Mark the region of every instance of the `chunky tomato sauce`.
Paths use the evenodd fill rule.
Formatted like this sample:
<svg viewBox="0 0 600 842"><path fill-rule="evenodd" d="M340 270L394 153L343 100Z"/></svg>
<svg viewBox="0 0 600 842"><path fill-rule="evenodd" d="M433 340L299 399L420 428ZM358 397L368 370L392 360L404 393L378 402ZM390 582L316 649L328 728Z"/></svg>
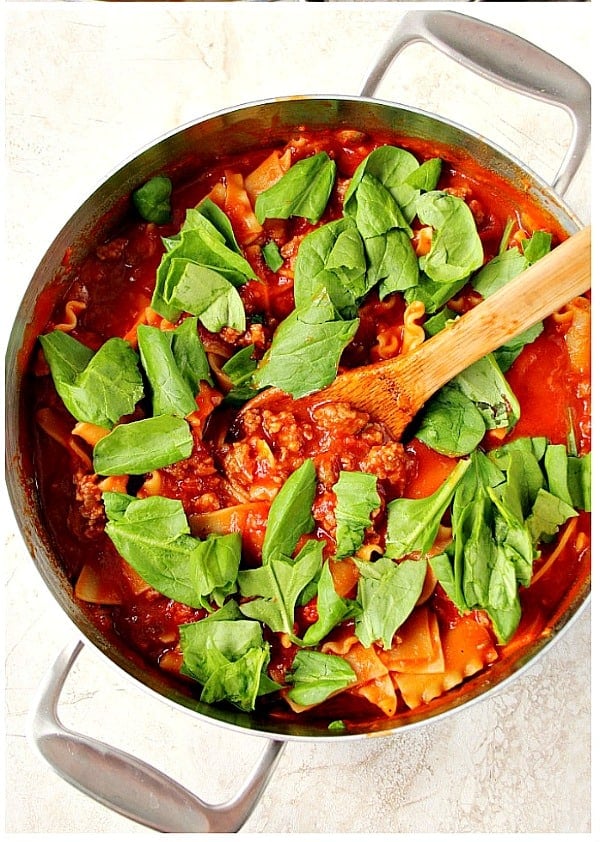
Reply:
<svg viewBox="0 0 600 842"><path fill-rule="evenodd" d="M455 468L457 459L434 452L409 432L405 442L395 442L381 425L348 405L319 403L318 399L260 398L238 419L236 407L225 406L218 377L213 387L204 384L197 399L202 422L194 424L192 456L158 471L161 496L181 500L193 534L201 539L214 532L233 530L242 533L243 565L258 568L270 505L288 476L308 458L314 461L319 479L314 503L315 537L325 542L327 557L335 551L334 487L341 470L376 474L381 501L432 495ZM149 587L120 556L106 534L99 477L92 470L90 445L72 433L74 422L57 395L41 350L35 353L30 381L37 483L47 525L77 598L97 626L114 642L171 674L194 694L198 685L180 675L179 625L207 617L206 609L187 607ZM245 215L235 203L223 204L245 256L258 277L239 288L248 321L244 333L226 327L214 334L200 326L201 339L218 376L222 364L241 348L253 344L259 357L269 348L277 325L294 309L293 266L299 243L312 229L341 216L345 188L360 162L376 147L391 142L412 150L421 161L438 153L427 144L403 138L369 137L357 131L301 133L287 145L291 163L324 150L338 165L335 185L323 217L315 226L302 218L266 219L260 235L248 241ZM44 334L64 322L67 301L81 303L70 335L95 351L111 336L129 337L145 308L149 307L164 246L161 239L179 232L187 209L195 206L233 171L246 178L273 150L262 148L233 159L219 161L190 182L174 187L171 222L162 226L129 217L107 242L99 243L73 273L73 282L55 307ZM542 436L559 445L573 431L580 454L590 449L589 372L573 365L567 341L568 321L549 318L541 335L524 349L506 376L521 406L521 418L509 437ZM564 602L589 575L589 514L583 514L562 526L556 539L545 545L534 564L532 586L520 589L523 614L517 633L505 647L497 645L487 617L475 611L473 620L483 632L479 647L484 653L478 672L523 649L547 627ZM444 164L438 187L465 199L475 219L486 261L497 254L508 219L524 237L537 230L550 231L555 245L565 236L548 215L511 187L468 161ZM360 327L342 355L342 368L359 366L382 358L386 331L401 336L407 306L401 293L393 293L382 301L373 290L359 306ZM367 722L386 716L369 695L340 693L311 711L293 713L277 693L257 701L273 717L307 716L324 721ZM435 579L423 601L444 635L460 625L461 614ZM264 634L271 647L269 676L284 683L299 647L268 628ZM364 543L375 554L385 543L386 514L382 504L365 532ZM295 633L301 635L318 619L316 596L295 609ZM339 564L335 586L350 599L356 594L356 570ZM129 477L120 490L143 497L152 494L152 477ZM280 271L269 270L260 246L268 240L277 243L284 261ZM468 286L448 304L458 313L477 304L477 297ZM331 636L333 647L353 626L347 619ZM415 709L398 695L397 717ZM502 441L490 435L483 442L488 450ZM218 514L236 507L234 521ZM460 679L469 681L469 668Z"/></svg>

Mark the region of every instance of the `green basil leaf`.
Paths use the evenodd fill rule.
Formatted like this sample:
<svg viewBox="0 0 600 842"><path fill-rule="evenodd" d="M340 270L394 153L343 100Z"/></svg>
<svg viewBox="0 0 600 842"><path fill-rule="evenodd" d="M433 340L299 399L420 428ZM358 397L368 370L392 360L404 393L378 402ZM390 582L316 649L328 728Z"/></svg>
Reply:
<svg viewBox="0 0 600 842"><path fill-rule="evenodd" d="M423 224L432 226L433 230L431 250L418 260L421 268L434 282L448 284L467 279L470 274L482 265L484 257L483 249L471 211L464 201L443 191L431 191L421 195L416 202L417 215Z"/></svg>
<svg viewBox="0 0 600 842"><path fill-rule="evenodd" d="M354 616L355 607L353 602L339 596L335 590L332 574L327 561L322 567L317 588L317 607L318 619L306 631L302 642L303 646L314 646L318 643L334 628L344 620Z"/></svg>
<svg viewBox="0 0 600 842"><path fill-rule="evenodd" d="M303 239L299 247L294 268L294 290L296 307L308 307L321 288L325 288L334 307L342 314L356 315L356 302L368 291L366 279L366 264L363 243L357 228L351 219L339 219L318 228Z"/></svg>
<svg viewBox="0 0 600 842"><path fill-rule="evenodd" d="M316 224L324 212L334 184L336 167L334 162L324 151L297 162L272 186L257 196L255 207L255 214L260 224L267 218L286 219L292 216L305 217L312 223Z"/></svg>
<svg viewBox="0 0 600 842"><path fill-rule="evenodd" d="M309 394L330 384L335 378L342 352L353 337L358 327L358 319L346 321L339 319L327 293L324 289L308 306L294 309L290 315L280 323L274 334L272 345L258 365L253 381L256 388L260 389L270 385L275 386L297 398Z"/></svg>
<svg viewBox="0 0 600 842"><path fill-rule="evenodd" d="M307 460L289 476L274 499L269 511L262 551L263 565L268 565L275 558L292 556L300 537L313 531L315 523L312 514L312 507L316 490L316 472L314 464L311 460Z"/></svg>
<svg viewBox="0 0 600 842"><path fill-rule="evenodd" d="M345 689L356 681L356 675L348 662L339 656L318 652L300 650L295 656L289 678L292 686L288 693L289 698L296 704L306 706L313 706L321 703L333 694Z"/></svg>
<svg viewBox="0 0 600 842"><path fill-rule="evenodd" d="M381 500L377 490L377 477L371 473L352 472L341 470L338 481L332 488L336 496L335 516L336 522L336 558L345 558L351 555L363 544L365 529L371 526L371 515L381 504Z"/></svg>
<svg viewBox="0 0 600 842"><path fill-rule="evenodd" d="M385 556L389 558L401 558L413 552L426 553L432 546L440 526L441 520L470 464L469 460L461 460L456 464L451 473L435 492L427 497L418 499L399 498L388 503L388 517Z"/></svg>
<svg viewBox="0 0 600 842"><path fill-rule="evenodd" d="M95 353L63 331L56 330L39 338L57 391L69 412L79 421L91 423L109 429L123 416L133 413L136 404L143 396L143 383L139 369L137 355L125 340L118 338L111 338Z"/></svg>
<svg viewBox="0 0 600 842"><path fill-rule="evenodd" d="M412 560L408 559L398 563L388 558L382 558L374 562L355 561L360 571L357 598L359 609L356 622L356 634L363 646L367 647L377 641L386 649L391 648L394 634L411 613L421 594L427 568L427 559Z"/></svg>
<svg viewBox="0 0 600 842"><path fill-rule="evenodd" d="M154 496L142 499L108 493L103 496L107 520L106 531L121 556L151 586L165 596L192 607L212 610L212 603L222 606L225 598L237 590L236 581L241 555L241 536L237 533L209 536L204 542L189 535L189 526L180 501Z"/></svg>
<svg viewBox="0 0 600 842"><path fill-rule="evenodd" d="M171 415L185 417L197 409L194 393L176 364L171 344L171 336L160 328L147 325L139 325L137 329L138 344L141 360L150 385L153 415Z"/></svg>
<svg viewBox="0 0 600 842"><path fill-rule="evenodd" d="M324 542L309 539L294 559L279 557L273 558L268 564L258 568L240 571L237 579L241 596L255 598L240 605L240 609L245 616L261 621L274 631L287 633L293 642L301 643L294 633L294 611L301 592L315 576L323 564L323 552Z"/></svg>
<svg viewBox="0 0 600 842"><path fill-rule="evenodd" d="M106 436L98 441L94 448L93 455L94 472L104 476L117 476L127 474L143 474L159 468L165 467L190 456L193 448L193 440L187 421L177 417L162 415L125 424L119 424Z"/></svg>
<svg viewBox="0 0 600 842"><path fill-rule="evenodd" d="M283 258L276 243L273 241L269 241L262 249L262 253L265 261L268 267L272 272L276 272L280 269L284 262Z"/></svg>
<svg viewBox="0 0 600 842"><path fill-rule="evenodd" d="M467 455L475 449L484 437L486 430L485 421L475 405L456 385L448 384L428 401L420 417L420 424L414 436L434 450L445 455L457 457Z"/></svg>
<svg viewBox="0 0 600 842"><path fill-rule="evenodd" d="M172 187L170 179L163 176L157 176L149 180L132 194L133 202L139 214L144 220L158 224L163 224L169 222L171 217L171 206L170 202Z"/></svg>

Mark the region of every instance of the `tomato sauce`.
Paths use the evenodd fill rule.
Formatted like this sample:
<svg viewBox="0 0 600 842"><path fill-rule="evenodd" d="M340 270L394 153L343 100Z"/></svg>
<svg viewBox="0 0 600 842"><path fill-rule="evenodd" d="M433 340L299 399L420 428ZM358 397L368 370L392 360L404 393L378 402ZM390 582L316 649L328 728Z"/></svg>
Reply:
<svg viewBox="0 0 600 842"><path fill-rule="evenodd" d="M451 472L457 460L438 454L413 437L400 444L367 415L349 408L279 397L235 421L235 411L216 400L205 428L195 429L192 456L160 472L161 494L181 500L195 535L202 537L218 528L218 512L237 506L252 487L252 505L238 515L246 566L258 566L269 506L287 476L307 458L314 459L320 478L314 507L315 533L333 552L335 531L333 485L342 469L376 473L383 499L429 497ZM179 674L178 625L203 618L208 612L176 603L146 585L120 557L104 531L100 489L91 471L90 448L73 446L72 421L54 389L40 351L33 361L30 391L33 418L50 417L51 425L36 424L32 430L38 486L46 523L80 604L107 637L153 666L160 665L186 686L188 681ZM95 351L111 336L127 336L150 303L163 248L162 238L178 232L188 208L195 206L231 171L247 176L272 151L264 148L216 163L173 191L173 220L165 226L128 219L110 239L97 245L75 270L70 288L55 305L45 333L62 321L67 300L85 303L71 335ZM580 453L589 451L589 391L580 374L572 369L561 326L549 319L541 336L525 348L506 376L520 403L522 415L511 436L546 436L552 443L563 443L574 428ZM262 354L269 346L276 327L294 308L293 265L300 239L317 226L294 218L265 221L263 240L275 240L285 258L282 270L273 272L266 264L258 241L242 248L258 277L240 290L250 326L241 336L225 329L216 335L200 328L206 350L223 360L253 342ZM515 189L471 162L457 160L444 165L439 187L464 196L473 212L487 260L497 253L508 219L526 231L548 230L557 244L565 236L548 215ZM519 651L545 628L571 592L589 575L589 515L581 515L547 573L535 579L568 528L568 524L535 564L533 585L522 591L523 620L505 655ZM321 223L340 218L345 187L358 165L374 147L393 141L425 160L438 152L429 144L404 138L370 137L358 131L301 133L288 144L292 162L324 150L337 162L337 182ZM372 291L360 307L360 327L342 356L342 367L356 367L377 359L377 335L387 328L401 331L406 307L402 295L396 292L383 301ZM319 706L318 718L372 721L383 715L366 699L342 694ZM274 679L284 680L297 650L278 635L268 634L272 649L270 673ZM428 602L444 628L457 623L458 611L438 584ZM365 535L366 544L382 545L386 519L379 513ZM317 618L314 598L296 612L297 629L303 630ZM81 573L85 564L87 577L104 593L105 603L87 601ZM278 698L264 703L273 718L294 716ZM235 235L244 237L243 219L230 214ZM144 478L129 482L128 492L144 494Z"/></svg>

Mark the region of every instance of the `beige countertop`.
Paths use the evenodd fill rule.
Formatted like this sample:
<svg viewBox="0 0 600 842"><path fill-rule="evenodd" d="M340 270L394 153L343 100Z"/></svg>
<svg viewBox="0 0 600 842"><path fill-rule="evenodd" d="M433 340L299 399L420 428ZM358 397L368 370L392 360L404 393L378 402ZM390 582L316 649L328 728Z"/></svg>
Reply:
<svg viewBox="0 0 600 842"><path fill-rule="evenodd" d="M411 3L270 4L6 3L6 260L2 334L6 336L27 283L50 241L73 210L122 161L160 134L217 109L267 97L312 93L358 94L364 77L395 24ZM430 726L383 738L346 742L293 742L287 745L272 780L242 833L591 833L590 753L590 613L589 609L540 662L492 698ZM20 538L7 500L2 500L5 585L6 831L16 833L149 832L92 801L59 778L33 749L29 738L31 709L41 677L63 647L77 639L76 631L49 595ZM217 728L172 709L133 684L86 646L65 689L61 710L65 723L137 753L166 771L210 802L228 797L261 750L264 740ZM545 179L551 180L566 147L570 123L564 113L486 83L421 44L402 55L379 89L380 96L437 113L470 127L517 155ZM592 5L495 3L451 5L521 34L592 78ZM588 157L567 194L567 201L584 223L590 217L590 162Z"/></svg>

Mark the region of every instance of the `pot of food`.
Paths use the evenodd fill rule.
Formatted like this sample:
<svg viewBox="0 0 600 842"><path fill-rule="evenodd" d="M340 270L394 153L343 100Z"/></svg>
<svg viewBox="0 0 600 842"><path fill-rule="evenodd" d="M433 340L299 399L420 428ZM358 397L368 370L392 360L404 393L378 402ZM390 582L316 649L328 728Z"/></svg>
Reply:
<svg viewBox="0 0 600 842"><path fill-rule="evenodd" d="M409 354L582 227L560 198L578 167L589 141L589 86L578 74L531 45L499 29L447 12L406 14L358 97L299 97L240 106L197 121L150 145L107 179L68 221L46 253L23 299L8 347L7 405L7 475L12 504L27 546L47 587L78 630L80 641L61 655L43 683L34 722L35 745L60 775L103 804L151 828L173 832L234 832L247 820L288 741L360 739L428 725L495 692L538 658L587 605L590 590L589 297L581 296L456 377L423 406L399 442L371 416L344 402L318 399L338 371ZM264 754L239 795L225 805L210 805L139 759L64 727L57 716L57 699L84 641L163 702L194 717L267 740ZM567 109L574 125L571 143L553 189L495 146L447 120L372 98L391 59L416 40L426 41L486 78Z"/></svg>

